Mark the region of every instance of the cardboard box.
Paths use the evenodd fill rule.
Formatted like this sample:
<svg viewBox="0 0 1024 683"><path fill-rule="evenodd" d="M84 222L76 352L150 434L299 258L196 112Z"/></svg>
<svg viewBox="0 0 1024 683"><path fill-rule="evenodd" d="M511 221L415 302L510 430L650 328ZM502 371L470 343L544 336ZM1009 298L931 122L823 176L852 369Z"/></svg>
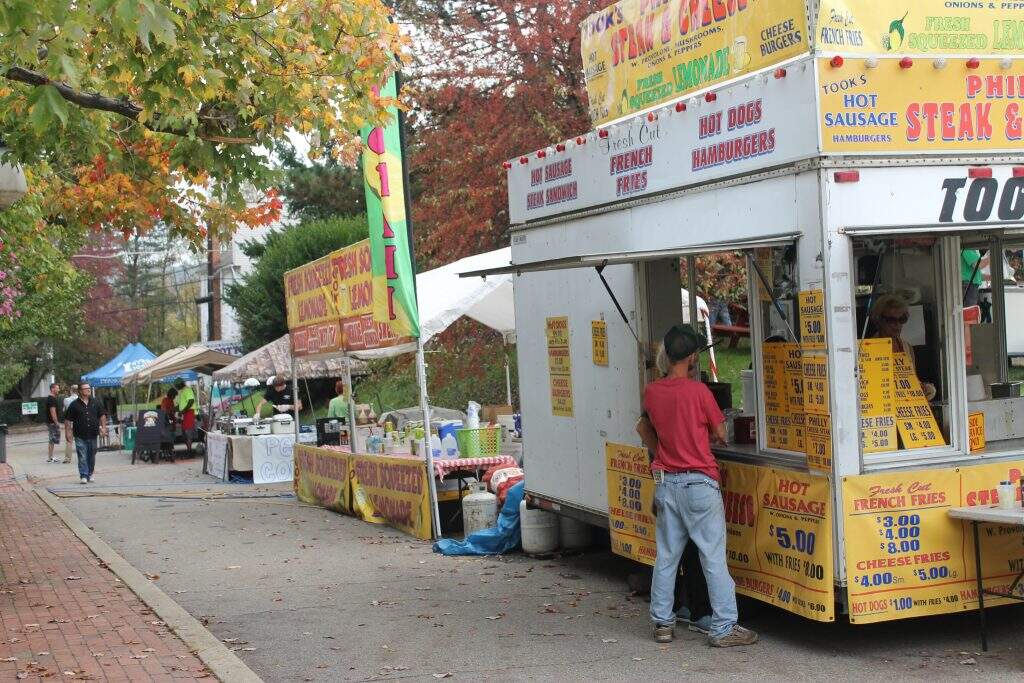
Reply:
<svg viewBox="0 0 1024 683"><path fill-rule="evenodd" d="M515 412L511 405L484 405L481 410L481 425L497 423L497 415L511 415Z"/></svg>

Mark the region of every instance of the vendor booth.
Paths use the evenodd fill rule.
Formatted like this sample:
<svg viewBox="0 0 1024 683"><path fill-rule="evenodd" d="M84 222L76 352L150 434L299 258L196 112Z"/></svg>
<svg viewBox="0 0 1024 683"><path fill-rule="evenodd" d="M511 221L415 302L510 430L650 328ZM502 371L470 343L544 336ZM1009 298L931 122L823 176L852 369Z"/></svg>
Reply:
<svg viewBox="0 0 1024 683"><path fill-rule="evenodd" d="M730 443L715 450L722 466L730 570L741 593L820 622L844 613L856 624L976 609L983 591L990 606L1023 594L1024 543L1019 525L989 524L980 549L960 507L1020 506L1024 453L1024 374L1007 353L1019 324L1008 312L1019 285L991 268L988 312L978 301L978 255L1018 258L1024 241L1024 165L1020 155L1024 64L1019 53L957 54L967 43L931 40L926 20L953 15L942 2L928 0L898 23L867 2L844 0L842 12L814 2L771 3L714 18L723 36L707 81L684 80L700 50L683 41L659 67L586 70L597 130L506 162L512 230L512 265L467 274L492 277L513 273L528 496L532 504L610 528L614 552L651 565L656 554L652 500L655 487L635 426L644 385L655 378L654 349L679 318L681 280L693 294L709 288L696 277L695 259L740 253L746 268L752 368L743 406L732 406L730 392L714 392L729 421ZM679 27L678 6L620 2L615 11L631 27L646 6L659 26ZM601 16L584 22L584 61L605 59ZM963 10L982 26L1020 17L1006 5ZM670 30L652 48L681 39Z"/></svg>

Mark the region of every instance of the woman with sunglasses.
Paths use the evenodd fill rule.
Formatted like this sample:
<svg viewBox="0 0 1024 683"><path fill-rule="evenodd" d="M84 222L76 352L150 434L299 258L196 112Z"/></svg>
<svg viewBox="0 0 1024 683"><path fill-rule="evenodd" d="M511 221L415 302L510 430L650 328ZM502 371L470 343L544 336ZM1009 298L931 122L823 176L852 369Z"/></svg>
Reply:
<svg viewBox="0 0 1024 683"><path fill-rule="evenodd" d="M894 352L904 352L910 360L911 366L915 367L915 361L913 347L908 341L902 338L902 329L909 319L909 309L905 299L895 294L885 294L878 298L872 307L870 313L870 318L874 326L875 331L872 337L879 338L891 338ZM936 387L932 384L922 380L922 389L926 397L930 401L934 398L937 392Z"/></svg>

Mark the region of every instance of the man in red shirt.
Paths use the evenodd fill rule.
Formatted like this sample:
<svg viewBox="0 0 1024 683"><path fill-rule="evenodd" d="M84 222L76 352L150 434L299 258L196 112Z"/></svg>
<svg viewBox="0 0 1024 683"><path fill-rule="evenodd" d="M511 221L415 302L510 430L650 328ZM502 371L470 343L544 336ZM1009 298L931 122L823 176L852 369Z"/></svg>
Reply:
<svg viewBox="0 0 1024 683"><path fill-rule="evenodd" d="M676 325L664 337L664 350L671 365L668 376L645 387L643 405L644 411L637 428L645 445L655 454L651 469L656 482L655 502L657 555L652 577L650 610L655 629L655 640L663 643L673 641L676 616L673 610L675 578L683 551L691 538L698 549L713 611L708 644L718 647L748 645L758 641L756 633L737 624L735 588L726 563L726 529L718 465L710 449L711 441L725 443L724 418L709 389L703 384L690 378L699 353L708 347L707 340L688 325Z"/></svg>

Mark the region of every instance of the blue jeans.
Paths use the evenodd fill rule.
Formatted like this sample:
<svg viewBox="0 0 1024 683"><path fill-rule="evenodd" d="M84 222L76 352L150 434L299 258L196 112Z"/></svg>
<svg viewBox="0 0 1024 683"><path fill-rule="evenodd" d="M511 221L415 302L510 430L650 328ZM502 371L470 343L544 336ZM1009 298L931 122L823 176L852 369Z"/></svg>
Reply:
<svg viewBox="0 0 1024 683"><path fill-rule="evenodd" d="M75 445L77 453L78 465L79 474L81 478L91 478L94 472L97 448L97 438L83 439L75 437Z"/></svg>
<svg viewBox="0 0 1024 683"><path fill-rule="evenodd" d="M728 571L726 560L726 532L723 502L718 483L706 475L695 473L665 474L663 483L657 485L655 494L657 555L652 577L650 612L653 622L658 625L675 625L676 616L673 610L675 581L680 560L689 539L693 540L697 547L707 584L712 611L711 637L716 638L727 634L737 622L738 616L735 593L735 584Z"/></svg>

